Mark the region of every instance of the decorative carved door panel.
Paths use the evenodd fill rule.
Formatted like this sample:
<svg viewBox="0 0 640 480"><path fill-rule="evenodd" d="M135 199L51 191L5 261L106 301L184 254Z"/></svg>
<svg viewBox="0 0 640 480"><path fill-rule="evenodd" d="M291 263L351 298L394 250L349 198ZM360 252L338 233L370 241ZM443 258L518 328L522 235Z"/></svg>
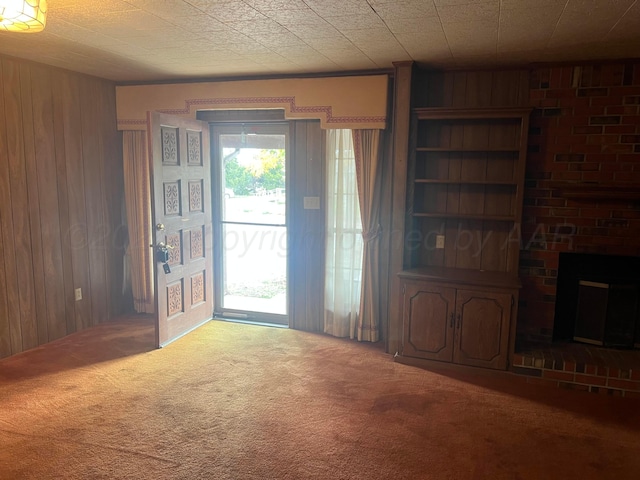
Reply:
<svg viewBox="0 0 640 480"><path fill-rule="evenodd" d="M211 182L208 123L153 112L149 116L150 151L152 155L153 217L157 325L156 336L158 346L163 346L209 320L213 312L213 273L211 203ZM166 256L161 255L164 249Z"/></svg>

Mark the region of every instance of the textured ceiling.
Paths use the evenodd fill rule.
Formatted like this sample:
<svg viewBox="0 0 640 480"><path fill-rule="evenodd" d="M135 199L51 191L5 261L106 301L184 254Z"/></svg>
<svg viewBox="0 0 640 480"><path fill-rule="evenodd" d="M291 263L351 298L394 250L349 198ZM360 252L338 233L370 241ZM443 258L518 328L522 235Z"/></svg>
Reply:
<svg viewBox="0 0 640 480"><path fill-rule="evenodd" d="M640 56L640 0L48 0L48 19L45 31L38 34L0 33L0 52L118 81L136 81L352 71L392 68L392 61L415 60L420 64L438 67L471 67L598 59L635 58Z"/></svg>

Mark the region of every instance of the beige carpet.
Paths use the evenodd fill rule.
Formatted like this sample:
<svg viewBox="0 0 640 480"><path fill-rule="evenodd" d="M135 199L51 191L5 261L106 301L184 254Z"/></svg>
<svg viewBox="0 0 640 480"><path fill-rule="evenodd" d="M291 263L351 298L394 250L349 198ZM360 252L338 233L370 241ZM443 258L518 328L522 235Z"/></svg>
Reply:
<svg viewBox="0 0 640 480"><path fill-rule="evenodd" d="M161 350L152 350L153 331L148 323L130 320L97 327L0 362L0 479L367 479L640 479L640 401L528 385L511 376L435 363L428 371L395 363L379 347L290 330L213 321Z"/></svg>

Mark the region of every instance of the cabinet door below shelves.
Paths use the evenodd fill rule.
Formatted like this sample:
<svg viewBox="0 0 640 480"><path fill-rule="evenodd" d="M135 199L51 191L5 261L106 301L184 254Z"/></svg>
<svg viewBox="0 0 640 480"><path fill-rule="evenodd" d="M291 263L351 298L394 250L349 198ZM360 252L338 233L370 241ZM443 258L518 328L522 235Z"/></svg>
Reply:
<svg viewBox="0 0 640 480"><path fill-rule="evenodd" d="M434 360L451 361L453 356L453 336L454 330L455 290L450 288L443 288L422 283L405 282L404 287L403 323L404 328L403 355Z"/></svg>
<svg viewBox="0 0 640 480"><path fill-rule="evenodd" d="M512 296L508 294L466 290L458 290L456 300L456 335L453 362L462 364L499 369L505 369L508 358L508 346L511 310Z"/></svg>

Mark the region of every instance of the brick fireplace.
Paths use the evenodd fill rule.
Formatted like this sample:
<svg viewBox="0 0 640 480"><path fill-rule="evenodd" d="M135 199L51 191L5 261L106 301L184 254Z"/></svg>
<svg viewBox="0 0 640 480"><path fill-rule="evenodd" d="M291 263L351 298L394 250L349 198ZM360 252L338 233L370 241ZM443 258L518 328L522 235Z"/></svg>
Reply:
<svg viewBox="0 0 640 480"><path fill-rule="evenodd" d="M517 354L514 359L515 371L531 376L531 380L604 393L640 396L640 356L637 351L611 351L607 349L566 343L558 348L558 341L567 342L566 335L559 335L560 328L554 323L558 290L558 272L561 252L635 257L640 259L640 61L629 62L541 67L531 70L529 96L530 106L534 108L531 118L524 201L520 271L522 282L517 329ZM534 344L537 348L523 348Z"/></svg>
<svg viewBox="0 0 640 480"><path fill-rule="evenodd" d="M560 252L592 253L640 257L640 62L537 68L531 72L529 96L533 110L530 128L522 230L521 277L523 285L517 330L519 340L551 344L553 338L559 256Z"/></svg>

